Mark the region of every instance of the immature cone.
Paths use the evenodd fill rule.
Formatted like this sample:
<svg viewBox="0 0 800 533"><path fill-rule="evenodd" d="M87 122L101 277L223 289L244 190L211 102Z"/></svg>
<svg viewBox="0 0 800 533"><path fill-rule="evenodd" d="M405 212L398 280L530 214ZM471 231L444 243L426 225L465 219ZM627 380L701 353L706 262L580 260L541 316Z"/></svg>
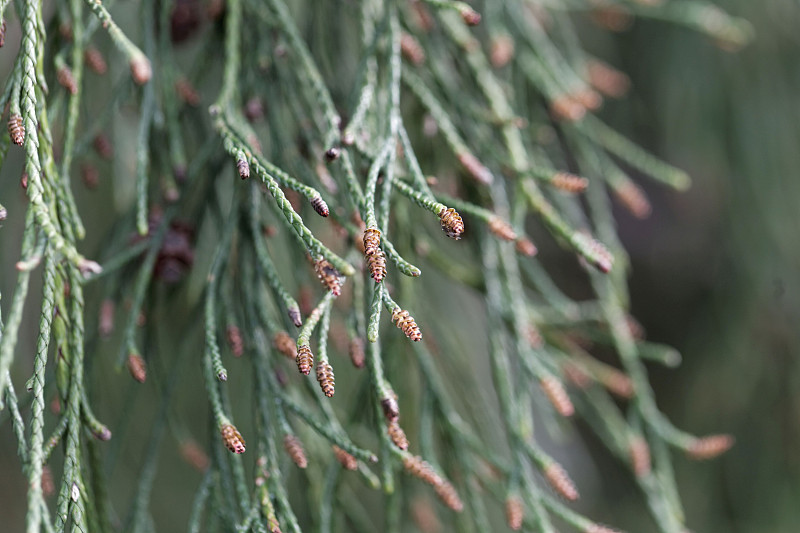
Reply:
<svg viewBox="0 0 800 533"><path fill-rule="evenodd" d="M610 368L603 371L598 377L600 382L613 394L621 398L631 398L634 393L633 382L627 375L616 369Z"/></svg>
<svg viewBox="0 0 800 533"><path fill-rule="evenodd" d="M584 191L587 187L589 182L586 178L575 175L568 172L558 172L553 177L549 183L554 187L569 193L579 193Z"/></svg>
<svg viewBox="0 0 800 533"><path fill-rule="evenodd" d="M129 353L127 360L127 367L132 377L140 383L144 383L146 380L146 374L147 374L145 361L143 359L138 353Z"/></svg>
<svg viewBox="0 0 800 533"><path fill-rule="evenodd" d="M241 158L237 160L236 167L239 175L242 180L248 179L250 176L250 167L248 162L245 158Z"/></svg>
<svg viewBox="0 0 800 533"><path fill-rule="evenodd" d="M134 82L141 86L146 83L152 78L152 68L149 60L144 55L136 55L130 62L130 69Z"/></svg>
<svg viewBox="0 0 800 533"><path fill-rule="evenodd" d="M471 152L463 152L456 155L460 163L475 180L485 185L491 184L493 180L493 176L487 167L485 167Z"/></svg>
<svg viewBox="0 0 800 533"><path fill-rule="evenodd" d="M332 448L336 458L342 465L345 469L353 471L357 469L358 465L357 459L355 457L339 447L333 444Z"/></svg>
<svg viewBox="0 0 800 533"><path fill-rule="evenodd" d="M410 34L403 32L401 35L400 45L403 56L411 63L418 66L425 61L425 54L424 50L419 42L415 37Z"/></svg>
<svg viewBox="0 0 800 533"><path fill-rule="evenodd" d="M442 229L448 237L459 240L464 230L464 225L461 216L452 208L443 208L438 215L440 219Z"/></svg>
<svg viewBox="0 0 800 533"><path fill-rule="evenodd" d="M310 203L318 215L325 217L329 217L329 208L326 202L322 198L319 193L310 200Z"/></svg>
<svg viewBox="0 0 800 533"><path fill-rule="evenodd" d="M394 444L401 450L407 450L409 447L409 442L404 431L401 427L396 419L388 422L387 427L387 433Z"/></svg>
<svg viewBox="0 0 800 533"><path fill-rule="evenodd" d="M240 329L232 324L226 327L226 338L232 353L236 357L241 357L244 352L244 345Z"/></svg>
<svg viewBox="0 0 800 533"><path fill-rule="evenodd" d="M510 224L498 216L493 216L488 222L489 229L494 235L500 239L508 241L513 241L518 237Z"/></svg>
<svg viewBox="0 0 800 533"><path fill-rule="evenodd" d="M556 462L552 462L545 467L544 472L545 477L554 490L567 500L573 501L578 499L579 495L574 484L563 467Z"/></svg>
<svg viewBox="0 0 800 533"><path fill-rule="evenodd" d="M10 115L8 122L8 132L13 143L20 146L23 145L25 136L25 130L22 117L18 114L14 113Z"/></svg>
<svg viewBox="0 0 800 533"><path fill-rule="evenodd" d="M647 197L644 192L639 186L629 181L614 190L615 195L622 205L632 214L637 218L642 219L648 218L652 211L652 207Z"/></svg>
<svg viewBox="0 0 800 533"><path fill-rule="evenodd" d="M316 377L324 394L328 397L333 397L335 390L335 381L332 367L329 363L320 361L316 367Z"/></svg>
<svg viewBox="0 0 800 533"><path fill-rule="evenodd" d="M349 356L354 367L359 368L363 368L365 364L365 359L364 340L358 337L351 339L349 346Z"/></svg>
<svg viewBox="0 0 800 533"><path fill-rule="evenodd" d="M241 454L245 452L245 442L238 430L231 424L224 424L221 428L221 435L226 446L232 453Z"/></svg>
<svg viewBox="0 0 800 533"><path fill-rule="evenodd" d="M299 370L302 374L307 375L309 374L313 365L313 355L309 345L303 345L298 348L296 359L296 362Z"/></svg>
<svg viewBox="0 0 800 533"><path fill-rule="evenodd" d="M400 330L401 329L406 336L413 341L417 342L422 339L421 331L414 320L410 315L408 311L397 307L392 310L392 320Z"/></svg>
<svg viewBox="0 0 800 533"><path fill-rule="evenodd" d="M107 64L101 52L96 48L92 47L88 47L85 51L84 55L86 63L90 69L98 75L104 75L107 71Z"/></svg>
<svg viewBox="0 0 800 533"><path fill-rule="evenodd" d="M632 468L637 478L641 478L647 475L651 472L651 457L649 445L645 439L641 436L637 436L632 438L629 444L629 452Z"/></svg>
<svg viewBox="0 0 800 533"><path fill-rule="evenodd" d="M564 417L568 417L574 414L574 407L563 386L559 380L551 376L541 379L540 385L543 391L557 412Z"/></svg>
<svg viewBox="0 0 800 533"><path fill-rule="evenodd" d="M210 463L209 457L201 447L193 440L188 439L180 443L180 452L181 456L187 463L200 472L206 471Z"/></svg>
<svg viewBox="0 0 800 533"><path fill-rule="evenodd" d="M283 441L285 450L294 463L301 469L306 469L308 462L302 443L298 437L292 434L286 434Z"/></svg>
<svg viewBox="0 0 800 533"><path fill-rule="evenodd" d="M587 66L589 83L595 88L602 93L613 98L620 98L627 92L630 87L630 78L625 74L605 63L598 60L589 60Z"/></svg>
<svg viewBox="0 0 800 533"><path fill-rule="evenodd" d="M334 296L339 296L341 293L341 282L339 277L339 273L330 262L320 257L315 263L315 270L320 281Z"/></svg>
<svg viewBox="0 0 800 533"><path fill-rule="evenodd" d="M585 389L591 385L592 379L583 367L572 362L568 362L563 367L564 377L573 385L581 389Z"/></svg>
<svg viewBox="0 0 800 533"><path fill-rule="evenodd" d="M71 69L65 66L63 66L57 69L56 77L59 84L63 86L69 93L73 95L77 94L78 89L76 81Z"/></svg>
<svg viewBox="0 0 800 533"><path fill-rule="evenodd" d="M731 435L721 434L696 439L687 447L686 452L689 457L696 460L705 460L714 458L730 449L733 445L735 441Z"/></svg>
<svg viewBox="0 0 800 533"><path fill-rule="evenodd" d="M293 359L297 359L297 348L296 343L288 333L284 331L280 331L273 337L273 345L277 351L289 358Z"/></svg>
<svg viewBox="0 0 800 533"><path fill-rule="evenodd" d="M513 495L507 498L505 502L505 512L507 524L510 529L516 531L521 530L524 516L523 503L519 496Z"/></svg>

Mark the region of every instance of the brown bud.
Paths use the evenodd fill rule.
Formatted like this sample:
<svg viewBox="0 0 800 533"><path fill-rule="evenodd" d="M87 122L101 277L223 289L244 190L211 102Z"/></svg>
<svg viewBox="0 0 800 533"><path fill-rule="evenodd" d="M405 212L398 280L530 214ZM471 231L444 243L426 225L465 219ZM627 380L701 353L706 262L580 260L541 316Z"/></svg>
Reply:
<svg viewBox="0 0 800 533"><path fill-rule="evenodd" d="M550 181L551 185L556 188L569 193L579 193L584 191L587 187L589 183L588 179L566 172L557 172Z"/></svg>
<svg viewBox="0 0 800 533"><path fill-rule="evenodd" d="M273 338L273 345L278 352L291 359L296 359L297 355L297 349L295 340L285 331L278 331Z"/></svg>
<svg viewBox="0 0 800 533"><path fill-rule="evenodd" d="M232 453L241 454L245 452L245 442L238 430L231 424L224 424L220 429L223 440L226 446Z"/></svg>
<svg viewBox="0 0 800 533"><path fill-rule="evenodd" d="M147 374L145 361L140 355L132 351L128 356L127 361L127 367L132 377L140 383L144 383L146 380L146 374Z"/></svg>
<svg viewBox="0 0 800 533"><path fill-rule="evenodd" d="M240 329L235 325L231 324L226 327L226 339L234 357L241 357L244 352L244 344Z"/></svg>
<svg viewBox="0 0 800 533"><path fill-rule="evenodd" d="M489 169L480 162L476 156L469 152L462 152L457 154L457 158L466 171L477 181L485 185L491 184L493 181L493 177Z"/></svg>
<svg viewBox="0 0 800 533"><path fill-rule="evenodd" d="M407 450L409 447L409 443L404 431L401 427L396 419L394 420L390 420L387 425L387 433L394 444L401 450Z"/></svg>
<svg viewBox="0 0 800 533"><path fill-rule="evenodd" d="M464 225L461 216L452 208L443 208L438 215L440 219L442 229L448 237L458 240L460 239L464 231Z"/></svg>
<svg viewBox="0 0 800 533"><path fill-rule="evenodd" d="M494 235L500 239L508 241L513 241L518 237L510 224L498 216L493 216L488 222L489 229Z"/></svg>
<svg viewBox="0 0 800 533"><path fill-rule="evenodd" d="M152 75L152 68L149 60L144 55L135 55L130 62L130 69L134 82L139 85L143 85L151 79Z"/></svg>
<svg viewBox="0 0 800 533"><path fill-rule="evenodd" d="M520 497L516 495L510 495L505 502L505 511L507 524L511 530L517 531L522 528L524 513L523 503Z"/></svg>
<svg viewBox="0 0 800 533"><path fill-rule="evenodd" d="M392 320L400 330L401 329L406 336L413 341L417 342L422 339L421 331L414 320L410 315L408 311L397 307L392 310Z"/></svg>
<svg viewBox="0 0 800 533"><path fill-rule="evenodd" d="M113 146L110 140L107 135L103 133L98 133L94 138L92 144L94 149L99 156L103 158L108 160L112 159L113 155Z"/></svg>
<svg viewBox="0 0 800 533"><path fill-rule="evenodd" d="M59 84L67 90L70 94L75 95L78 91L78 87L74 76L72 72L68 67L64 66L58 68L56 74L56 78Z"/></svg>
<svg viewBox="0 0 800 533"><path fill-rule="evenodd" d="M328 397L333 397L335 390L335 381L332 367L329 363L321 361L317 363L316 370L316 374L317 380L324 394Z"/></svg>
<svg viewBox="0 0 800 533"><path fill-rule="evenodd" d="M298 348L296 359L297 366L300 372L305 375L309 374L313 365L313 355L309 345L303 345Z"/></svg>
<svg viewBox="0 0 800 533"><path fill-rule="evenodd" d="M349 353L351 360L352 364L357 368L363 368L365 364L365 359L364 340L359 337L354 337L356 338L351 339L349 346Z"/></svg>
<svg viewBox="0 0 800 533"><path fill-rule="evenodd" d="M339 273L330 262L321 257L315 262L314 268L317 275L323 286L335 296L341 295L341 282Z"/></svg>
<svg viewBox="0 0 800 533"><path fill-rule="evenodd" d="M201 97L193 85L189 81L187 78L182 77L175 81L175 89L180 99L188 105L194 107L198 106L201 101Z"/></svg>
<svg viewBox="0 0 800 533"><path fill-rule="evenodd" d="M22 117L19 114L13 113L9 116L8 123L8 132L13 143L20 146L23 145L25 136L25 130Z"/></svg>
<svg viewBox="0 0 800 533"><path fill-rule="evenodd" d="M318 193L309 201L317 214L323 217L329 217L329 208L326 202L322 198Z"/></svg>
<svg viewBox="0 0 800 533"><path fill-rule="evenodd" d="M517 252L528 257L534 257L538 252L538 250L533 242L529 238L522 236L524 237L518 237L515 243L515 248Z"/></svg>
<svg viewBox="0 0 800 533"><path fill-rule="evenodd" d="M419 65L425 61L425 52L418 40L409 33L403 32L401 36L400 45L402 54L409 62L415 65Z"/></svg>
<svg viewBox="0 0 800 533"><path fill-rule="evenodd" d="M491 40L490 59L491 63L494 68L501 68L510 62L513 57L515 48L514 41L508 34L500 34Z"/></svg>
<svg viewBox="0 0 800 533"><path fill-rule="evenodd" d="M84 55L86 63L90 69L98 75L104 75L107 71L107 64L101 52L97 48L90 46L85 51Z"/></svg>
<svg viewBox="0 0 800 533"><path fill-rule="evenodd" d="M210 463L209 457L201 447L193 440L188 439L181 442L179 450L182 458L190 465L197 470L201 472L206 471Z"/></svg>
<svg viewBox="0 0 800 533"><path fill-rule="evenodd" d="M250 176L250 166L248 162L245 158L241 158L237 160L236 167L239 175L242 180L248 179Z"/></svg>
<svg viewBox="0 0 800 533"><path fill-rule="evenodd" d="M635 217L639 219L644 219L649 217L652 211L652 207L646 195L642 189L632 181L627 181L618 187L614 187L614 192L617 198L624 207Z"/></svg>
<svg viewBox="0 0 800 533"><path fill-rule="evenodd" d="M285 450L294 463L301 469L305 469L308 463L304 448L300 439L296 435L290 434L286 434L283 441Z"/></svg>
<svg viewBox="0 0 800 533"><path fill-rule="evenodd" d="M573 501L578 499L579 495L574 484L563 467L556 462L552 462L544 468L544 476L552 487L563 497L568 500Z"/></svg>
<svg viewBox="0 0 800 533"><path fill-rule="evenodd" d="M625 95L630 87L630 79L626 74L599 60L589 60L587 64L587 70L589 83L600 92L612 98L619 98Z"/></svg>
<svg viewBox="0 0 800 533"><path fill-rule="evenodd" d="M634 436L629 443L629 453L632 469L637 478L641 478L648 475L651 471L651 458L650 449L648 444L644 437L640 436Z"/></svg>
<svg viewBox="0 0 800 533"><path fill-rule="evenodd" d="M355 457L339 447L333 444L332 448L336 458L342 465L345 469L353 471L357 469L358 465L358 461Z"/></svg>
<svg viewBox="0 0 800 533"><path fill-rule="evenodd" d="M689 457L696 460L705 460L714 458L730 449L733 445L735 441L731 435L721 434L696 439L686 448L686 452Z"/></svg>
<svg viewBox="0 0 800 533"><path fill-rule="evenodd" d="M557 412L563 416L568 417L574 414L574 408L561 382L554 377L548 376L540 381L540 385L543 391Z"/></svg>

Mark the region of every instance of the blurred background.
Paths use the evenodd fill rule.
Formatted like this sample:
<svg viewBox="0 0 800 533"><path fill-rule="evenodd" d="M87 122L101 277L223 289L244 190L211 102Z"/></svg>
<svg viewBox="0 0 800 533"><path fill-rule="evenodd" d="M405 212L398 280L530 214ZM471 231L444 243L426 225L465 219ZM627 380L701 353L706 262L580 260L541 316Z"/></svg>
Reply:
<svg viewBox="0 0 800 533"><path fill-rule="evenodd" d="M587 48L631 76L632 92L623 102L608 102L601 115L611 124L664 159L688 171L695 181L687 193L676 193L640 180L654 203L653 215L642 222L619 209L618 228L632 259L631 289L633 314L644 325L649 339L676 347L684 357L679 369L651 368L651 378L661 408L676 425L696 434L732 433L737 446L716 461L695 463L676 456L675 464L689 523L695 532L794 533L800 530L800 341L800 179L800 32L800 3L793 0L717 0L717 5L752 22L757 38L746 48L731 54L689 30L652 20L639 20L623 32L610 35L579 19ZM650 531L642 499L626 473L595 442L587 441L602 491L585 491L580 507L592 516L631 531ZM152 509L163 531L184 530L188 509L200 475L178 462L176 449L163 451ZM10 426L0 426L0 513L3 531L23 531L25 491ZM19 254L18 219L13 212L0 232L0 289L5 312L14 288L13 266ZM143 453L146 440L116 449L113 489L119 502L131 499L139 463L125 458ZM7 166L0 177L0 197L8 208L21 198L16 170ZM15 384L29 371L26 361L15 369ZM199 375L186 377L187 388L201 382ZM136 407L152 414L156 401ZM98 414L113 410L113 405L98 405ZM190 415L196 407L189 404L178 407ZM125 391L114 401L126 401ZM139 431L135 420L130 435Z"/></svg>

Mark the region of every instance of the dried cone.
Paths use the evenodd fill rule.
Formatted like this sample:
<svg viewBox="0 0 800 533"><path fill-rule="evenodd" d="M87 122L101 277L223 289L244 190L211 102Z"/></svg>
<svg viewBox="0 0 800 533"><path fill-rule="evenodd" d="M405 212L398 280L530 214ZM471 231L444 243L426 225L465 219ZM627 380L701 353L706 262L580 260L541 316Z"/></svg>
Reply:
<svg viewBox="0 0 800 533"><path fill-rule="evenodd" d="M390 420L387 425L387 433L394 444L401 450L407 450L409 447L409 442L404 431L401 427L396 419L394 420Z"/></svg>
<svg viewBox="0 0 800 533"><path fill-rule="evenodd" d="M631 463L631 465L635 475L639 478L641 478L647 475L651 472L651 457L649 445L644 438L640 436L633 437L629 444L629 452Z"/></svg>
<svg viewBox="0 0 800 533"><path fill-rule="evenodd" d="M568 500L573 501L578 499L579 495L574 484L563 467L556 462L552 462L545 467L544 472L544 476L553 488L563 497Z"/></svg>
<svg viewBox="0 0 800 533"><path fill-rule="evenodd" d="M299 370L302 374L307 375L309 374L313 365L313 355L309 345L303 345L298 348L296 359L296 362Z"/></svg>
<svg viewBox="0 0 800 533"><path fill-rule="evenodd" d="M584 191L587 187L589 182L586 178L575 175L568 172L558 172L551 179L550 184L554 187L566 192L573 193L579 193Z"/></svg>
<svg viewBox="0 0 800 533"><path fill-rule="evenodd" d="M412 64L417 66L425 61L425 52L421 45L413 35L403 32L401 35L400 45L403 56Z"/></svg>
<svg viewBox="0 0 800 533"><path fill-rule="evenodd" d="M334 296L339 296L341 293L341 282L339 277L339 273L330 262L320 257L315 263L315 270L320 281Z"/></svg>
<svg viewBox="0 0 800 533"><path fill-rule="evenodd" d="M321 361L316 365L316 377L324 394L328 397L332 397L335 392L335 381L332 367L329 363Z"/></svg>
<svg viewBox="0 0 800 533"><path fill-rule="evenodd" d="M521 530L524 516L523 502L518 495L510 495L505 502L505 512L507 524L510 529L516 531Z"/></svg>
<svg viewBox="0 0 800 533"><path fill-rule="evenodd" d="M65 66L63 66L57 69L56 76L58 83L64 87L69 93L73 95L77 94L78 89L76 81L71 69Z"/></svg>
<svg viewBox="0 0 800 533"><path fill-rule="evenodd" d="M652 211L652 207L647 197L644 192L639 186L632 182L628 181L614 190L616 197L627 210L638 219L644 219L649 217Z"/></svg>
<svg viewBox="0 0 800 533"><path fill-rule="evenodd" d="M136 353L129 353L127 360L127 367L132 377L140 383L144 383L146 380L147 371L146 370L146 363L140 355Z"/></svg>
<svg viewBox="0 0 800 533"><path fill-rule="evenodd" d="M574 414L574 407L565 390L561 382L554 377L550 376L541 380L540 385L543 391L557 412L563 416L568 417Z"/></svg>
<svg viewBox="0 0 800 533"><path fill-rule="evenodd" d="M342 465L345 469L353 471L357 469L358 465L357 459L355 457L339 447L333 444L332 448L336 458Z"/></svg>
<svg viewBox="0 0 800 533"><path fill-rule="evenodd" d="M689 457L696 460L705 460L714 458L730 449L733 445L735 440L731 435L721 434L696 439L687 447L686 452Z"/></svg>
<svg viewBox="0 0 800 533"><path fill-rule="evenodd" d="M318 193L310 201L310 203L314 209L317 214L323 217L329 217L329 208L326 202L322 198Z"/></svg>
<svg viewBox="0 0 800 533"><path fill-rule="evenodd" d="M364 340L359 337L351 339L349 346L349 356L354 367L359 368L363 368L365 364L365 357Z"/></svg>
<svg viewBox="0 0 800 533"><path fill-rule="evenodd" d="M231 324L226 327L226 338L232 353L236 357L241 357L244 352L244 345L240 329L236 326Z"/></svg>
<svg viewBox="0 0 800 533"><path fill-rule="evenodd" d="M625 95L630 87L630 80L628 76L622 72L599 60L590 60L587 65L589 83L600 92L612 98L619 98Z"/></svg>
<svg viewBox="0 0 800 533"><path fill-rule="evenodd" d="M14 113L10 115L8 122L8 132L13 143L20 146L23 145L25 136L25 130L22 117L18 114Z"/></svg>
<svg viewBox="0 0 800 533"><path fill-rule="evenodd" d="M250 167L248 162L245 158L241 158L237 160L236 167L239 175L242 180L248 179L250 176Z"/></svg>
<svg viewBox="0 0 800 533"><path fill-rule="evenodd" d="M448 237L459 240L464 231L464 225L461 216L452 208L443 208L438 215L440 219L442 229Z"/></svg>
<svg viewBox="0 0 800 533"><path fill-rule="evenodd" d="M295 340L285 331L280 331L273 337L273 345L276 350L287 357L293 359L297 359L297 348Z"/></svg>
<svg viewBox="0 0 800 533"><path fill-rule="evenodd" d="M392 320L400 330L401 329L406 336L413 341L417 342L422 339L421 331L414 320L410 315L408 311L397 307L392 310Z"/></svg>
<svg viewBox="0 0 800 533"><path fill-rule="evenodd" d="M221 435L226 446L232 453L241 454L245 452L245 442L238 430L231 424L224 424L221 428Z"/></svg>
<svg viewBox="0 0 800 533"><path fill-rule="evenodd" d="M456 155L460 163L475 180L485 185L491 184L493 181L493 177L489 169L482 164L471 152L463 152Z"/></svg>
<svg viewBox="0 0 800 533"><path fill-rule="evenodd" d="M98 75L104 75L107 71L107 64L101 52L96 48L90 47L85 50L84 56L86 63L90 69Z"/></svg>
<svg viewBox="0 0 800 533"><path fill-rule="evenodd" d="M283 441L285 450L294 463L301 469L305 469L308 463L306 455L301 441L296 435L290 434L286 434Z"/></svg>
<svg viewBox="0 0 800 533"><path fill-rule="evenodd" d="M194 440L189 439L182 442L180 446L180 453L183 459L190 465L198 471L203 472L208 468L210 461L207 455Z"/></svg>
<svg viewBox="0 0 800 533"><path fill-rule="evenodd" d="M493 216L488 222L489 229L494 235L500 239L508 241L513 241L518 237L510 224L498 216Z"/></svg>

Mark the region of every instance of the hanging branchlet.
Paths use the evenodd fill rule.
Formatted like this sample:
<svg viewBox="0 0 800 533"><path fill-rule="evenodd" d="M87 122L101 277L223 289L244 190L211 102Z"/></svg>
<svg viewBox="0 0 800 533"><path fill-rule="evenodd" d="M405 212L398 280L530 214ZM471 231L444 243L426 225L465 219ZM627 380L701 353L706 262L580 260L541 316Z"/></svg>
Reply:
<svg viewBox="0 0 800 533"><path fill-rule="evenodd" d="M220 431L224 444L232 453L241 454L245 452L245 442L241 435L235 426L229 423L221 425Z"/></svg>
<svg viewBox="0 0 800 533"><path fill-rule="evenodd" d="M21 115L13 113L9 116L8 123L8 131L11 139L14 144L21 146L23 145L25 137L25 129Z"/></svg>
<svg viewBox="0 0 800 533"><path fill-rule="evenodd" d="M460 239L464 231L464 225L460 215L452 208L443 208L438 214L440 220L442 229L447 236L458 241Z"/></svg>
<svg viewBox="0 0 800 533"><path fill-rule="evenodd" d="M511 494L506 498L505 505L505 511L506 521L509 528L514 531L519 531L522 527L524 516L524 509L522 499L516 494Z"/></svg>
<svg viewBox="0 0 800 533"><path fill-rule="evenodd" d="M127 367L132 377L140 383L145 383L147 374L146 364L143 358L137 352L132 352L128 354L127 361Z"/></svg>
<svg viewBox="0 0 800 533"><path fill-rule="evenodd" d="M579 495L577 489L564 468L556 462L552 462L544 468L544 475L548 482L558 494L570 501L578 500Z"/></svg>
<svg viewBox="0 0 800 533"><path fill-rule="evenodd" d="M329 261L320 256L317 259L314 266L316 274L323 286L335 296L341 295L341 282L339 273Z"/></svg>
<svg viewBox="0 0 800 533"><path fill-rule="evenodd" d="M319 361L316 366L316 377L324 394L329 398L333 396L335 391L335 381L332 366L327 362L323 361Z"/></svg>
<svg viewBox="0 0 800 533"><path fill-rule="evenodd" d="M685 449L688 456L693 459L698 460L706 460L714 458L728 451L734 444L735 440L731 435L721 434L695 439L690 442Z"/></svg>
<svg viewBox="0 0 800 533"><path fill-rule="evenodd" d="M278 331L273 338L273 345L278 352L291 359L295 360L298 356L296 342L286 331Z"/></svg>
<svg viewBox="0 0 800 533"><path fill-rule="evenodd" d="M299 438L295 434L286 433L283 440L284 447L288 455L298 468L304 469L308 466L308 462L303 445Z"/></svg>
<svg viewBox="0 0 800 533"><path fill-rule="evenodd" d="M296 360L298 368L301 373L305 375L309 375L314 362L313 354L311 350L309 345L300 345L297 351Z"/></svg>
<svg viewBox="0 0 800 533"><path fill-rule="evenodd" d="M358 460L352 455L338 446L336 445L332 445L332 449L334 453L336 459L344 468L348 470L353 471L357 470L358 466Z"/></svg>
<svg viewBox="0 0 800 533"><path fill-rule="evenodd" d="M553 406L557 413L565 417L571 417L574 413L574 407L561 382L553 376L548 376L540 381L540 385L547 398Z"/></svg>
<svg viewBox="0 0 800 533"><path fill-rule="evenodd" d="M400 330L401 329L406 336L413 341L417 342L421 340L422 338L421 332L414 319L410 316L409 312L398 307L392 308L392 320Z"/></svg>

